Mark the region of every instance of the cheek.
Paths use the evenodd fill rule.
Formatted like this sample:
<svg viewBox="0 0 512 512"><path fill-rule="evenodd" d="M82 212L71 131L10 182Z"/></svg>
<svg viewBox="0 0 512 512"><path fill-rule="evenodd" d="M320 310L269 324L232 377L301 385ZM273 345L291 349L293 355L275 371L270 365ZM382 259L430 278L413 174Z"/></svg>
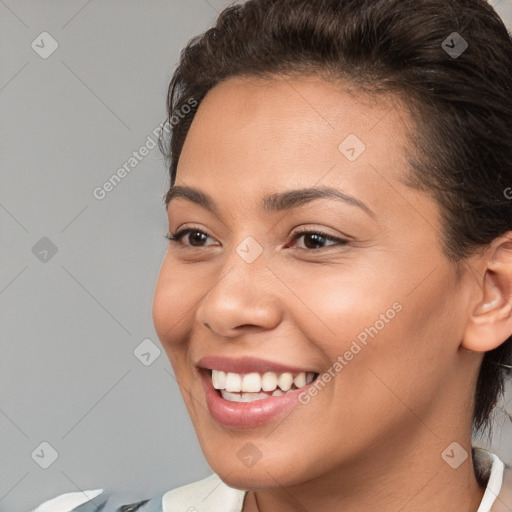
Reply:
<svg viewBox="0 0 512 512"><path fill-rule="evenodd" d="M336 267L318 267L308 272L308 278L304 280L304 271L297 271L281 269L283 279L294 293L290 295L288 291L283 291L282 299L288 311L294 311L294 320L306 336L322 349L332 360L349 349L351 341L357 339L362 343L369 338L368 329L373 333L388 330L390 324L397 322L403 309L400 299L400 288L395 282L378 283L381 273L377 274L371 269L360 269L356 271L354 267L340 265Z"/></svg>
<svg viewBox="0 0 512 512"><path fill-rule="evenodd" d="M193 293L193 281L189 281L180 276L179 270L167 260L164 260L160 271L155 289L153 300L152 313L153 321L156 332L162 344L166 350L172 346L180 343L180 340L184 339L188 323L187 313L193 315L193 302L198 300Z"/></svg>
<svg viewBox="0 0 512 512"><path fill-rule="evenodd" d="M351 400L345 395L349 389L355 396L373 401L377 395L390 393L378 377L380 377L394 389L402 389L413 400L418 391L415 386L423 387L428 386L432 389L448 375L457 350L460 326L456 319L452 301L457 299L446 290L454 290L450 271L440 265L438 271L417 287L423 270L404 267L401 275L384 265L382 272L335 272L331 269L319 270L307 280L293 279L291 273L286 277L296 295L287 299L287 307L294 312L294 321L307 339L326 356L326 363L336 376L335 381L340 384L331 388L344 403Z"/></svg>

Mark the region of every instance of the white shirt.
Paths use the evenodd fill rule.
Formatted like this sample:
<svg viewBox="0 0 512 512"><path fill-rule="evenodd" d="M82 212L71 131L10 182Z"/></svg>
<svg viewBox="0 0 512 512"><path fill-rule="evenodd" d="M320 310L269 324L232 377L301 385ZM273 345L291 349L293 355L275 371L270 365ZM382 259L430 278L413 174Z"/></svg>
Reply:
<svg viewBox="0 0 512 512"><path fill-rule="evenodd" d="M206 478L169 491L160 497L130 505L129 509L144 512L242 512L243 503L248 491L237 490L226 485L216 473ZM121 505L128 507L118 498L112 497L102 489L92 491L86 491L89 495L82 493L72 493L63 495L40 505L34 512L115 512ZM498 456L482 448L476 447L474 455L475 468L483 480L487 482L486 490L477 512L490 512L502 488L505 466Z"/></svg>

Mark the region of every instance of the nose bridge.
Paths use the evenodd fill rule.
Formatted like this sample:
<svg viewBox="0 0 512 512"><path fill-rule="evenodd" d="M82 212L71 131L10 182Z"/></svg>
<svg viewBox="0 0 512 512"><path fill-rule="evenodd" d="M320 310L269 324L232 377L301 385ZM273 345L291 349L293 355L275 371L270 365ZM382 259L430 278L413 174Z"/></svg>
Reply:
<svg viewBox="0 0 512 512"><path fill-rule="evenodd" d="M211 293L216 292L220 294L226 293L230 296L239 301L244 300L247 305L264 298L270 300L273 295L271 286L269 286L269 276L272 274L267 266L267 259L263 247L253 237L247 237L243 241L233 248L227 256L216 285L212 288Z"/></svg>
<svg viewBox="0 0 512 512"><path fill-rule="evenodd" d="M205 296L197 309L197 320L221 335L228 336L234 335L236 327L244 325L250 325L270 328L278 322L280 313L277 302L276 289L272 277L272 273L267 266L267 260L262 246L252 237L247 237L234 247L226 257L215 284Z"/></svg>

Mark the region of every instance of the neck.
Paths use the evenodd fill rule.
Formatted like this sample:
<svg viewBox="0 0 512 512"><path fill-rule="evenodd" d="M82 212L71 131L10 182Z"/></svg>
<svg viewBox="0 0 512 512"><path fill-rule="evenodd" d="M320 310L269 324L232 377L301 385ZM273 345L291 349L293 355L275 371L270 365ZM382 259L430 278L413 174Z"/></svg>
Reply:
<svg viewBox="0 0 512 512"><path fill-rule="evenodd" d="M416 438L414 442L404 443L404 439L389 439L374 449L341 467L336 468L320 478L286 488L279 486L273 489L248 493L242 512L269 512L275 510L282 512L295 512L299 510L321 510L325 512L364 512L375 510L382 512L430 512L434 510L456 510L462 512L477 512L486 488L478 483L475 474L470 441L462 446L469 456L455 470L440 456L455 439L467 439L461 435L437 437L431 430L425 428L421 442ZM456 450L445 455L454 465L460 454Z"/></svg>

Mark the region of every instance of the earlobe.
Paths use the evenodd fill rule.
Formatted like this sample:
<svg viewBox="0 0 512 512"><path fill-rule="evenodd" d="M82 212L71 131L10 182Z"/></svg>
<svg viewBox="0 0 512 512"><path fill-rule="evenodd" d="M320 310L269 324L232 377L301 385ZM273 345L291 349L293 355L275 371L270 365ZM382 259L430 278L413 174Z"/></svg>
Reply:
<svg viewBox="0 0 512 512"><path fill-rule="evenodd" d="M482 257L486 258L483 275L477 274L481 288L477 296L477 301L472 306L462 345L466 349L478 352L486 352L496 348L512 335L512 232L508 232L495 240Z"/></svg>

